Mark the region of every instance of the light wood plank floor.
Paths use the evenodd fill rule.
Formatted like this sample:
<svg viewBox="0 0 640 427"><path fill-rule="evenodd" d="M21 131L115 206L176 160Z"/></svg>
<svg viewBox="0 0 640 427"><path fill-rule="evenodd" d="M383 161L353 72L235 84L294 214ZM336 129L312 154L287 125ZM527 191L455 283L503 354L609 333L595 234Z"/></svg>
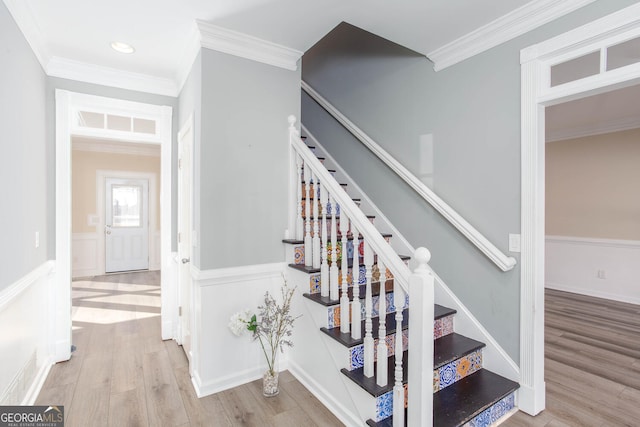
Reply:
<svg viewBox="0 0 640 427"><path fill-rule="evenodd" d="M545 354L546 410L534 418L522 413L517 413L502 425L507 427L542 426L553 427L572 426L589 427L640 426L640 306L556 291L547 290L545 300Z"/></svg>
<svg viewBox="0 0 640 427"><path fill-rule="evenodd" d="M64 404L67 427L124 426L338 426L342 425L321 403L288 372L281 374L281 391L279 396L267 399L261 395L261 379L224 392L198 399L191 385L186 358L182 349L172 340L163 342L160 337L160 277L158 272L142 272L95 277L90 280L73 281L73 342L77 349L70 360L53 366L36 403L40 405Z"/></svg>

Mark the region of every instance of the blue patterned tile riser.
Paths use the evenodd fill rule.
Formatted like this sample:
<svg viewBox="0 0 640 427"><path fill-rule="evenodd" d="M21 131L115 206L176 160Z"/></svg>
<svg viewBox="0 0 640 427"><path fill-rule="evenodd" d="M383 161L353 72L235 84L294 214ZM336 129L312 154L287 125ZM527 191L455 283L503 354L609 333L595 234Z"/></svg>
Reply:
<svg viewBox="0 0 640 427"><path fill-rule="evenodd" d="M348 370L354 370L364 366L364 345L362 344L350 348L349 357ZM392 334L386 337L386 341L388 354L390 356L395 354L395 334ZM403 342L403 351L408 350L408 330L402 330ZM378 338L374 342L374 360L377 356L377 352Z"/></svg>
<svg viewBox="0 0 640 427"><path fill-rule="evenodd" d="M393 390L392 390L376 398L376 415L374 421L378 422L383 420L391 416L393 412ZM407 405L407 394L408 388L407 384L404 385L405 405L405 409Z"/></svg>
<svg viewBox="0 0 640 427"><path fill-rule="evenodd" d="M328 307L328 313L327 328L331 328L340 326L340 307L338 306ZM391 313L395 312L393 293L385 293L386 305L386 313ZM372 317L379 317L379 296L372 296ZM365 320L365 303L364 299L361 299L361 318ZM409 300L408 295L405 294L405 298L403 308L409 308Z"/></svg>
<svg viewBox="0 0 640 427"><path fill-rule="evenodd" d="M319 293L321 292L321 285L320 274L312 274L314 275L310 275L310 291L308 291L312 294Z"/></svg>
<svg viewBox="0 0 640 427"><path fill-rule="evenodd" d="M298 246L294 247L294 258L295 256L294 263L296 265L304 265L305 263L305 255L304 246Z"/></svg>
<svg viewBox="0 0 640 427"><path fill-rule="evenodd" d="M463 378L477 371L482 368L482 350L478 350L471 353L438 368L434 370L434 374L433 389L434 393L451 385Z"/></svg>
<svg viewBox="0 0 640 427"><path fill-rule="evenodd" d="M514 393L511 393L478 415L462 427L488 427L495 423L515 408L515 397Z"/></svg>

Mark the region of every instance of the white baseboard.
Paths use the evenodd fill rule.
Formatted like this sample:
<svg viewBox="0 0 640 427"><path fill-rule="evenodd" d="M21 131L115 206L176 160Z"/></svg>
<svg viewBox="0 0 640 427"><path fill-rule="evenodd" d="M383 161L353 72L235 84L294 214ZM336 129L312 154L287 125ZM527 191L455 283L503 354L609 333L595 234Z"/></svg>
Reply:
<svg viewBox="0 0 640 427"><path fill-rule="evenodd" d="M29 388L21 404L21 405L26 406L34 405L37 398L46 380L51 369L54 364L53 360L50 358L44 362L40 368L33 382ZM56 403L54 402L48 402L51 403Z"/></svg>
<svg viewBox="0 0 640 427"><path fill-rule="evenodd" d="M289 370L296 379L303 385L326 407L342 422L347 426L361 427L363 424L363 420L361 420L355 415L346 409L339 401L335 400L331 392L325 389L310 376L309 377L302 368L293 361L289 361Z"/></svg>
<svg viewBox="0 0 640 427"><path fill-rule="evenodd" d="M640 304L640 284L637 279L640 275L640 242L607 239L585 238L561 236L547 236L545 251L545 286L548 288L630 303Z"/></svg>

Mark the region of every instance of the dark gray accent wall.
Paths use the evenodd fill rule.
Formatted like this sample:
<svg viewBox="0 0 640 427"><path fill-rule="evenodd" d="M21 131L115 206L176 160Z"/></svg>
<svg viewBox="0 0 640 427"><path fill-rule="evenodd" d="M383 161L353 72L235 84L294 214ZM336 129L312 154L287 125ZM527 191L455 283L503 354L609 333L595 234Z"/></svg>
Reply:
<svg viewBox="0 0 640 427"><path fill-rule="evenodd" d="M46 88L47 130L47 173L49 202L48 207L52 212L48 219L51 232L49 240L49 258L55 259L55 131L55 90L57 89L124 100L172 107L172 155L173 159L172 170L172 208L171 212L173 233L172 238L172 251L177 250L177 201L177 133L179 129L178 116L178 99L173 97L152 94L65 79L48 76Z"/></svg>
<svg viewBox="0 0 640 427"><path fill-rule="evenodd" d="M2 159L0 163L0 221L3 231L0 240L0 292L47 260L47 248L54 233L47 219L51 214L47 181L47 147L45 98L46 76L33 52L4 4L0 3L0 67L0 119ZM35 248L35 232L39 232L40 240L39 248Z"/></svg>
<svg viewBox="0 0 640 427"><path fill-rule="evenodd" d="M518 254L508 253L508 234L520 232L520 50L635 3L629 0L600 0L571 14L515 39L437 73L428 59L423 56L345 23L341 24L303 56L303 79L369 135L414 174L420 175L420 141L422 135L433 135L433 190L499 248L519 260ZM501 271L392 172L331 118L305 94L302 101L302 121L415 247L426 246L432 251L432 267L517 363L519 357L520 273L519 264L510 272Z"/></svg>
<svg viewBox="0 0 640 427"><path fill-rule="evenodd" d="M199 227L198 267L203 270L284 261L284 250L281 242L287 225L287 206L289 151L287 116L291 114L300 115L300 71L291 71L202 48L202 95L201 140L196 154L200 175L195 197L199 199L200 213Z"/></svg>

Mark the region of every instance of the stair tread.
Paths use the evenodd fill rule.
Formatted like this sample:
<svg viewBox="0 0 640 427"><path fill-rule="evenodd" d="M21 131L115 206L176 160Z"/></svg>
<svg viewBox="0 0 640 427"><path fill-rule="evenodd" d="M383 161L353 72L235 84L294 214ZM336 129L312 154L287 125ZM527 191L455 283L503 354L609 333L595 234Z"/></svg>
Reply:
<svg viewBox="0 0 640 427"><path fill-rule="evenodd" d="M334 339L346 347L352 347L363 343L363 339L353 339L350 334L340 332L340 327L329 328L321 327L320 330ZM396 331L395 312L388 313L385 317L386 323L386 335L393 335ZM372 335L374 339L377 339L379 335L379 317L374 317L372 320ZM408 328L409 314L408 309L403 309L403 317L402 328L403 330ZM364 319L361 323L361 329L364 337L365 326L365 322Z"/></svg>
<svg viewBox="0 0 640 427"><path fill-rule="evenodd" d="M374 375L370 379L364 375L364 369L360 368L350 371L344 368L340 371L345 375L354 381L358 385L370 394L375 397L385 394L393 389L395 381L394 377L395 363L395 355L388 357L387 362L388 374L388 381L386 385L380 387L376 382L376 369L374 365ZM403 384L407 384L407 374L406 363L403 363ZM408 361L408 351L403 351L403 361Z"/></svg>
<svg viewBox="0 0 640 427"><path fill-rule="evenodd" d="M330 306L339 305L339 299L334 300L329 297L323 297L318 293L310 294L312 293L304 293L303 296L321 305L326 306ZM380 281L372 282L372 296L376 296L380 294L380 283ZM394 283L392 278L386 281L385 290L387 292L393 292L393 287ZM366 289L366 285L359 285L360 289L360 297L362 300L365 296ZM353 297L353 288L351 285L348 289L348 294L350 301Z"/></svg>
<svg viewBox="0 0 640 427"><path fill-rule="evenodd" d="M438 368L475 351L485 347L484 343L467 337L454 332L439 338L434 341L434 369Z"/></svg>
<svg viewBox="0 0 640 427"><path fill-rule="evenodd" d="M462 357L485 346L485 344L454 332L450 334L434 340L434 370L445 364ZM364 377L364 368L359 368L352 371L345 370L350 373L347 376L375 397L388 391L392 388L394 382L393 378L389 378L388 388L378 386L376 383L376 375L372 378ZM348 334L341 334L338 327L331 330L324 328L320 328L326 333L338 340L346 341L350 340L355 343L350 346L362 344L362 340L352 340ZM408 350L403 353L404 362L403 367L403 382L406 383L407 373L407 360ZM404 309L403 329L408 328L408 310ZM389 373L392 373L395 368L395 358L391 355L389 359L393 358L393 362L389 362ZM395 332L395 321L392 321L393 327L387 330L387 335ZM387 325L393 318L394 313L387 314ZM374 339L377 338L376 331L376 319L374 319ZM389 331L393 328L393 332Z"/></svg>
<svg viewBox="0 0 640 427"><path fill-rule="evenodd" d="M434 394L433 402L434 418L433 425L439 427L460 427L500 400L519 388L519 384L485 369L481 369L446 388ZM374 427L393 427L393 416L378 422L368 420L367 425ZM405 426L407 418L405 409Z"/></svg>

